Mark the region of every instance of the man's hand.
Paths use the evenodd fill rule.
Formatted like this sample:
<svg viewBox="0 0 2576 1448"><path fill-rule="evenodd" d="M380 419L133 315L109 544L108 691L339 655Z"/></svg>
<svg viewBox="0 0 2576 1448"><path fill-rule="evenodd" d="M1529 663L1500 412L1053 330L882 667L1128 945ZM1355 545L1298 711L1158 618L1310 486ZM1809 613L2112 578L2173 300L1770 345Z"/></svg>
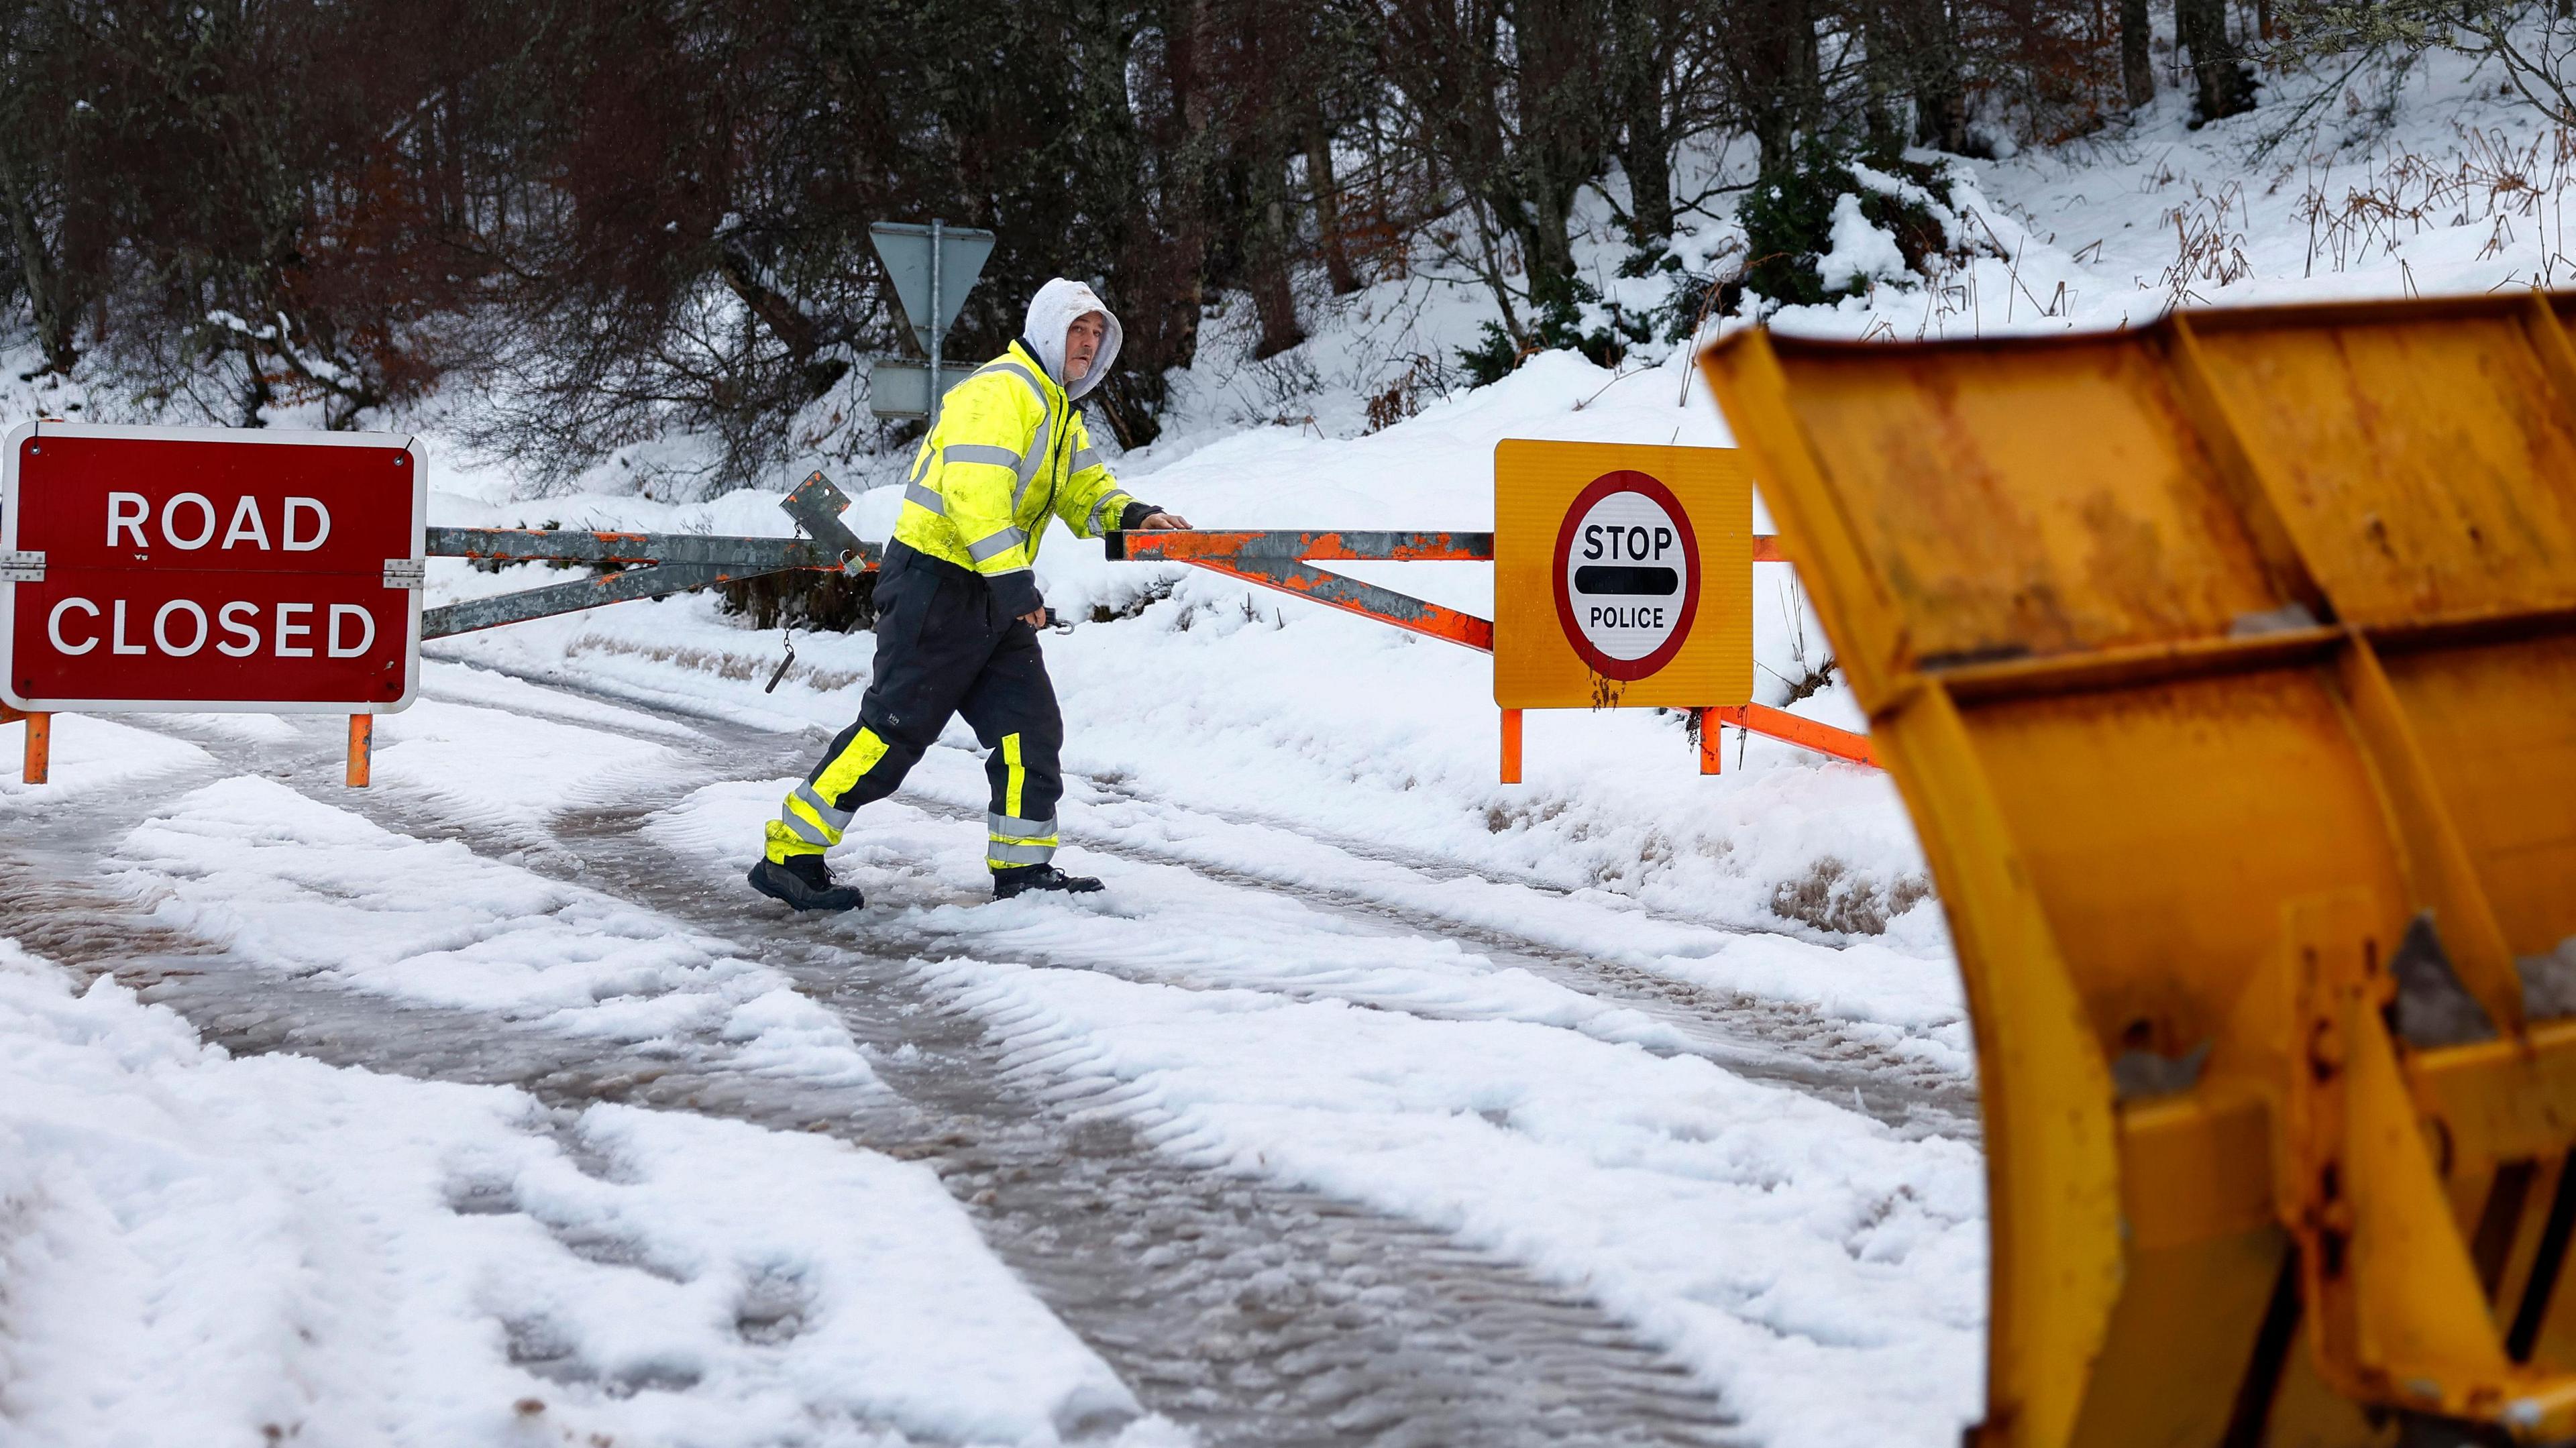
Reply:
<svg viewBox="0 0 2576 1448"><path fill-rule="evenodd" d="M1191 526L1186 520L1175 514L1164 512L1157 512L1148 515L1140 521L1139 528L1146 530L1164 531L1173 530L1188 530Z"/></svg>
<svg viewBox="0 0 2576 1448"><path fill-rule="evenodd" d="M1029 613L1019 616L1019 620L1035 629L1043 629L1046 625L1046 610L1042 607Z"/></svg>

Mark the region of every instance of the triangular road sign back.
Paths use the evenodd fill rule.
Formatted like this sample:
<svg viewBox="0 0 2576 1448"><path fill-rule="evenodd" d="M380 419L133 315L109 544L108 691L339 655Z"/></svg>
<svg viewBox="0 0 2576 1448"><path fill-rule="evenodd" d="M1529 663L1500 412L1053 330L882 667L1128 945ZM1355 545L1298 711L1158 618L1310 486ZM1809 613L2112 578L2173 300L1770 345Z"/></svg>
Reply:
<svg viewBox="0 0 2576 1448"><path fill-rule="evenodd" d="M932 228L924 225L880 222L870 226L871 240L893 283L896 299L923 355L929 353L932 325L925 325L930 316ZM940 293L934 327L943 338L954 322L995 245L995 234L986 230L944 226L940 226Z"/></svg>

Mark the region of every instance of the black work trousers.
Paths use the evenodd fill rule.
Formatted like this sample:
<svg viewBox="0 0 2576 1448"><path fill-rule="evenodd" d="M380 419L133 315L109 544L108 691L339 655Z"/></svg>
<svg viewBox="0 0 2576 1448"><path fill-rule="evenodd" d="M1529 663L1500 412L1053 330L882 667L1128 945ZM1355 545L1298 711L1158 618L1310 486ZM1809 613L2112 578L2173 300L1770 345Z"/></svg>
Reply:
<svg viewBox="0 0 2576 1448"><path fill-rule="evenodd" d="M791 792L766 832L769 858L821 852L839 841L856 808L892 793L954 715L962 714L989 755L988 865L995 870L1049 863L1057 845L1056 807L1062 792L1059 756L1063 734L1061 715L1033 626L1001 612L992 589L978 574L894 542L886 549L874 594L879 612L874 677L862 698L857 720L836 736L805 783Z"/></svg>

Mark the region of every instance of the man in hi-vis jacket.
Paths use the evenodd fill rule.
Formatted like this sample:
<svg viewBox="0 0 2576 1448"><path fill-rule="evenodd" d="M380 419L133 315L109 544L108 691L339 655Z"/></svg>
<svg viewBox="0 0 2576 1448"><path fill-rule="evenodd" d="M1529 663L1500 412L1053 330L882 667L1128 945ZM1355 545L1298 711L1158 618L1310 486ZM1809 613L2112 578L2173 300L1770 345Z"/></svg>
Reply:
<svg viewBox="0 0 2576 1448"><path fill-rule="evenodd" d="M1090 446L1076 403L1105 377L1120 347L1121 325L1088 286L1058 277L1041 288L1030 305L1022 338L950 391L909 472L902 511L878 572L875 669L857 715L765 828L765 856L749 871L752 887L799 910L848 910L864 904L860 890L833 882L824 860L860 806L890 794L955 714L962 714L987 750L991 789L987 855L997 899L1033 890L1097 891L1099 880L1066 875L1054 866L1062 720L1037 640L1046 616L1031 566L1051 514L1086 539L1113 530L1186 528L1187 522L1130 498Z"/></svg>

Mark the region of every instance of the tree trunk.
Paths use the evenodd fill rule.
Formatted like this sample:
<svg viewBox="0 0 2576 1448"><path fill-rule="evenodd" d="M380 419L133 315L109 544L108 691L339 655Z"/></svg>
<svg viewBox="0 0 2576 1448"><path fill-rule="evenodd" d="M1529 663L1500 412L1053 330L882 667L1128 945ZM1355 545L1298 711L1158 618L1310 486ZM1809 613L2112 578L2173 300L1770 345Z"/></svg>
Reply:
<svg viewBox="0 0 2576 1448"><path fill-rule="evenodd" d="M1757 142L1760 170L1769 175L1795 170L1797 138L1813 121L1819 100L1818 56L1811 0L1738 0L1744 17L1739 26L1747 44L1737 66L1745 82L1746 123Z"/></svg>
<svg viewBox="0 0 2576 1448"><path fill-rule="evenodd" d="M1860 7L1863 49L1863 117L1867 143L1874 152L1890 152L1900 149L1905 139L1898 126L1894 102L1904 87L1901 75L1905 46L1888 4L1882 3Z"/></svg>
<svg viewBox="0 0 2576 1448"><path fill-rule="evenodd" d="M1562 301L1570 306L1574 295L1575 269L1571 254L1570 223L1574 188L1543 184L1531 188L1535 194L1525 199L1523 209L1528 219L1522 230L1532 302Z"/></svg>
<svg viewBox="0 0 2576 1448"><path fill-rule="evenodd" d="M36 204L18 166L0 162L0 208L6 209L11 241L18 253L36 335L45 359L45 371L68 378L77 360L75 337L79 305L65 294L61 269L50 254L35 212Z"/></svg>
<svg viewBox="0 0 2576 1448"><path fill-rule="evenodd" d="M1954 154L1967 154L1971 145L1961 49L1947 0L1894 0L1902 12L1901 33L1910 64L1912 87L1916 102L1916 138L1919 143Z"/></svg>
<svg viewBox="0 0 2576 1448"><path fill-rule="evenodd" d="M1307 177L1318 233L1318 240L1330 288L1336 296L1349 295L1361 288L1350 261L1342 232L1339 190L1332 159L1331 136L1318 107L1309 110L1305 134Z"/></svg>
<svg viewBox="0 0 2576 1448"><path fill-rule="evenodd" d="M1125 343L1112 377L1093 394L1123 448L1141 447L1159 435L1157 415L1164 400L1166 371L1187 366L1194 360L1207 280L1214 164L1218 157L1211 136L1217 18L1212 0L1190 0L1177 7L1175 31L1166 38L1162 82L1169 87L1170 115L1138 138L1146 153L1161 160L1150 211L1125 228L1111 272L1126 296L1114 301L1126 326Z"/></svg>
<svg viewBox="0 0 2576 1448"><path fill-rule="evenodd" d="M1671 133L1666 117L1666 92L1673 66L1672 23L1661 0L1619 0L1614 5L1614 87L1621 114L1616 152L1631 189L1628 225L1632 247L1641 252L1667 247L1674 225Z"/></svg>
<svg viewBox="0 0 2576 1448"><path fill-rule="evenodd" d="M2119 40L2124 91L2128 107L2138 108L2149 104L2155 96L2155 79L2151 53L2151 32L2148 0L2121 0Z"/></svg>
<svg viewBox="0 0 2576 1448"><path fill-rule="evenodd" d="M1260 334L1253 352L1253 360L1264 360L1292 348L1307 339L1297 312L1292 269L1294 250L1284 193L1284 158L1273 156L1253 163L1259 180L1244 258L1247 288L1253 301Z"/></svg>
<svg viewBox="0 0 2576 1448"><path fill-rule="evenodd" d="M720 279L753 316L788 349L792 365L802 369L825 343L816 322L804 315L795 302L762 282L752 259L737 248L725 247L715 268ZM936 325L936 317L921 320L925 329Z"/></svg>
<svg viewBox="0 0 2576 1448"><path fill-rule="evenodd" d="M235 426L246 428L266 428L264 409L274 401L273 393L263 367L258 344L248 336L236 333L232 337L240 358L242 373L238 404L241 410Z"/></svg>
<svg viewBox="0 0 2576 1448"><path fill-rule="evenodd" d="M1572 304L1575 279L1569 232L1574 196L1603 168L1615 133L1609 28L1600 7L1587 0L1524 0L1513 9L1516 106L1502 179L1513 195L1498 209L1522 243L1529 291L1534 308Z"/></svg>
<svg viewBox="0 0 2576 1448"><path fill-rule="evenodd" d="M1635 111L1623 132L1621 163L1629 181L1631 196L1631 241L1638 249L1659 248L1669 243L1675 225L1671 157L1662 133L1660 104L1651 111L1651 125Z"/></svg>
<svg viewBox="0 0 2576 1448"><path fill-rule="evenodd" d="M2253 106L2253 79L2239 60L2226 31L2226 0L2175 0L2179 43L2191 53L2196 89L2195 111L2199 122L2205 123L2244 112Z"/></svg>

